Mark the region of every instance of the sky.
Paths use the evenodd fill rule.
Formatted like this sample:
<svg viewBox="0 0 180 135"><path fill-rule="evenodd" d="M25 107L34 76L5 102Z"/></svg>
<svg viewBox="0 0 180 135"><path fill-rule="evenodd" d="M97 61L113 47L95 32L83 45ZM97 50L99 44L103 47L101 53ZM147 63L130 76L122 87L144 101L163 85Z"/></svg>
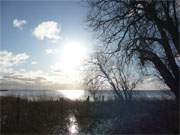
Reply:
<svg viewBox="0 0 180 135"><path fill-rule="evenodd" d="M80 73L75 72L73 68L77 68L80 64L80 59L85 57L90 51L91 47L90 48L91 35L89 31L87 31L87 27L85 22L87 9L83 2L75 1L9 1L1 1L1 50L0 54L1 58L1 78L3 82L1 85L7 83L13 82L12 87L17 87L14 83L25 83L30 85L24 87L30 86L34 83L40 82L47 81L46 84L51 83L56 87L60 87L67 83L71 85L79 84ZM74 52L78 49L77 53ZM71 61L72 65L71 63L67 61Z"/></svg>
<svg viewBox="0 0 180 135"><path fill-rule="evenodd" d="M44 0L36 1L17 1L0 1L0 26L1 24L0 31L0 69L1 89L58 89L81 88L83 76L81 72L81 66L93 49L94 40L93 39L93 33L87 28L86 17L88 9L86 4L79 1L64 1L60 0L52 1ZM159 83L155 83L158 88ZM155 88L150 87L151 90Z"/></svg>

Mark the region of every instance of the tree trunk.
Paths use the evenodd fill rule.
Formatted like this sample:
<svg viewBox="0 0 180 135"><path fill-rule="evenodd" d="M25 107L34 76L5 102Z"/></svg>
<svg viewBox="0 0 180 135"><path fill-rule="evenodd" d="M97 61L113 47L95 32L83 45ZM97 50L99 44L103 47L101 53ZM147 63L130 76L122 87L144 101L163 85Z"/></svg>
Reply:
<svg viewBox="0 0 180 135"><path fill-rule="evenodd" d="M164 81L171 90L175 95L177 100L179 101L179 83L171 73L168 69L156 54L147 50L140 50L139 48L138 52L139 50L141 57L140 55L140 59L151 61L155 66L156 68L159 72L162 77L163 77Z"/></svg>

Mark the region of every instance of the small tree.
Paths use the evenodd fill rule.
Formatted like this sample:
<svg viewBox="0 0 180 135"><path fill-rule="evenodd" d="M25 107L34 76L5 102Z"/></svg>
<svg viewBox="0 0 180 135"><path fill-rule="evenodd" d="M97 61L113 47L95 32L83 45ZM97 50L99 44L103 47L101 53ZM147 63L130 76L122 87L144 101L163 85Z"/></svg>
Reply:
<svg viewBox="0 0 180 135"><path fill-rule="evenodd" d="M106 85L105 87L105 79L103 79L103 75L102 77L98 72L98 70L96 66L91 63L93 61L89 62L88 63L88 69L86 73L85 73L86 75L84 79L85 84L84 82L85 87L90 93L92 96L94 101L98 101L98 91L101 90L105 89Z"/></svg>
<svg viewBox="0 0 180 135"><path fill-rule="evenodd" d="M130 65L122 65L122 61L120 59L118 55L110 55L99 52L101 53L96 53L96 54L90 62L91 66L92 64L94 68L94 70L91 69L90 71L95 73L94 76L89 76L89 80L88 83L91 84L95 84L95 89L99 88L104 84L106 84L106 86L110 86L114 91L118 98L122 100L130 100L132 97L132 91L141 80L136 72L132 70Z"/></svg>

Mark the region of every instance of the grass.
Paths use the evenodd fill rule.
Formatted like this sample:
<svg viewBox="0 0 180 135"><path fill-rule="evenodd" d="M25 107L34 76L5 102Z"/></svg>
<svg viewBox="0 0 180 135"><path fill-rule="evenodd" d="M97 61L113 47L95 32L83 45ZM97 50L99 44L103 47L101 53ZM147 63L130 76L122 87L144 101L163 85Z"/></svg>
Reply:
<svg viewBox="0 0 180 135"><path fill-rule="evenodd" d="M117 134L150 133L154 133L179 134L179 110L178 105L175 101L169 100L156 100L152 101L146 100L137 100L125 102L119 101L96 102L78 101L72 101L64 99L52 100L40 100L32 101L15 97L0 97L1 109L0 117L1 123L1 133L4 134L64 134L68 133L69 118L69 114L73 113L76 118L77 123L79 128L79 132L85 134Z"/></svg>

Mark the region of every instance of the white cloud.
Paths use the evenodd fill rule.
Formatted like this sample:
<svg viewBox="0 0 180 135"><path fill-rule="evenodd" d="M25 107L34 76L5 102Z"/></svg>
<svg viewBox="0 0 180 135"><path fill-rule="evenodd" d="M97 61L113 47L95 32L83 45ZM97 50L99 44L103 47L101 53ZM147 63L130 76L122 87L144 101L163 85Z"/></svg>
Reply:
<svg viewBox="0 0 180 135"><path fill-rule="evenodd" d="M14 19L13 22L13 27L18 28L21 30L22 30L24 25L28 23L27 22L26 20L22 20Z"/></svg>
<svg viewBox="0 0 180 135"><path fill-rule="evenodd" d="M34 29L33 34L37 39L41 40L48 39L54 42L55 41L59 40L60 38L60 27L58 23L53 21L46 21L41 23L36 27Z"/></svg>
<svg viewBox="0 0 180 135"><path fill-rule="evenodd" d="M37 63L37 61L32 61L31 63L32 65L36 65Z"/></svg>
<svg viewBox="0 0 180 135"><path fill-rule="evenodd" d="M47 49L45 50L46 54L55 54L57 52L56 49Z"/></svg>

